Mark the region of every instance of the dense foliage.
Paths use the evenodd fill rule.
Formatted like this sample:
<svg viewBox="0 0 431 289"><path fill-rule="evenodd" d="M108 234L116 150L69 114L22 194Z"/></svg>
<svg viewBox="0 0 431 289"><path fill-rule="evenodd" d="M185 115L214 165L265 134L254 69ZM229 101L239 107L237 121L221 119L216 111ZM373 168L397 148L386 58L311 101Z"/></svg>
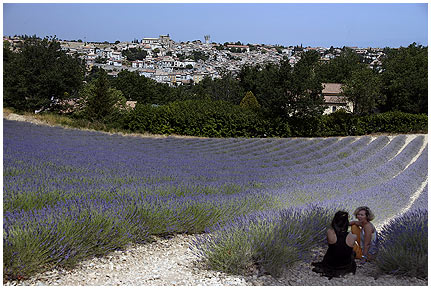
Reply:
<svg viewBox="0 0 431 289"><path fill-rule="evenodd" d="M232 105L224 101L200 100L187 100L174 102L164 106L142 105L138 104L136 108L130 112L129 116L125 122L127 130L139 132L148 132L156 134L174 134L195 136L216 137L253 137L276 136L290 136L289 128L287 123L272 123L259 112L236 105Z"/></svg>
<svg viewBox="0 0 431 289"><path fill-rule="evenodd" d="M360 69L364 66L361 62L360 57L352 49L344 48L340 56L336 57L330 61L321 65L318 72L321 76L322 82L337 83L346 83L346 81L350 79L353 71Z"/></svg>
<svg viewBox="0 0 431 289"><path fill-rule="evenodd" d="M156 134L174 134L211 137L284 137L294 136L313 137L359 135L378 133L415 133L427 131L428 119L427 115L420 115L397 112L390 112L366 116L357 116L340 111L333 114L306 118L293 117L288 119L269 117L260 111L253 109L246 109L238 105L232 105L224 101L200 100L177 101L165 106L142 105L138 104L136 108L128 114L127 118L121 122L125 124L124 129L135 132L148 132Z"/></svg>
<svg viewBox="0 0 431 289"><path fill-rule="evenodd" d="M384 71L381 75L383 86L382 90L387 99L384 110L395 110L412 113L428 113L428 48L414 43L407 47L401 47L398 49L392 49L388 51L388 55L383 61L383 67Z"/></svg>
<svg viewBox="0 0 431 289"><path fill-rule="evenodd" d="M19 51L11 52L9 43L5 40L4 45L3 74L4 94L3 98L5 106L9 106L22 111L30 111L51 109L52 110L58 109L54 105L75 96L82 85L85 68L79 59L68 55L61 49L60 44L55 38L51 39L45 38L41 40L35 37L31 37L25 41Z"/></svg>
<svg viewBox="0 0 431 289"><path fill-rule="evenodd" d="M245 91L251 91L256 97L263 110L273 116L286 118L290 116L301 117L307 117L321 115L324 109L323 103L322 88L320 78L315 72L319 64L318 60L320 56L314 51L303 53L301 60L292 68L287 60L283 61L278 65L274 64L259 65L253 66L244 66L238 74L239 84Z"/></svg>
<svg viewBox="0 0 431 289"><path fill-rule="evenodd" d="M75 112L78 117L89 120L94 122L111 123L123 118L122 113L126 109L125 105L126 101L121 91L110 87L106 72L104 70L100 70L97 77L92 81L84 86L79 93L79 97L78 108Z"/></svg>
<svg viewBox="0 0 431 289"><path fill-rule="evenodd" d="M141 49L142 48L136 48L132 47L122 51L122 56L123 54L126 58L126 59L130 61L141 60L145 59L147 55L147 53L146 51Z"/></svg>
<svg viewBox="0 0 431 289"><path fill-rule="evenodd" d="M413 114L398 112L389 112L369 115L359 116L354 115L340 111L330 114L312 118L293 118L288 121L292 136L306 136L310 137L335 136L362 135L377 133L426 133L428 129L428 116L425 114Z"/></svg>
<svg viewBox="0 0 431 289"><path fill-rule="evenodd" d="M142 104L167 104L171 101L181 97L180 95L181 91L171 87L167 84L162 84L155 81L144 76L139 76L138 72L132 72L124 70L118 74L116 78L110 78L110 85L123 93L124 97L128 100L136 101Z"/></svg>
<svg viewBox="0 0 431 289"><path fill-rule="evenodd" d="M360 115L369 115L375 112L379 106L385 102L385 98L381 93L381 86L380 79L378 74L372 70L366 67L363 67L352 72L351 77L347 80L342 88L344 94L353 104L353 113Z"/></svg>

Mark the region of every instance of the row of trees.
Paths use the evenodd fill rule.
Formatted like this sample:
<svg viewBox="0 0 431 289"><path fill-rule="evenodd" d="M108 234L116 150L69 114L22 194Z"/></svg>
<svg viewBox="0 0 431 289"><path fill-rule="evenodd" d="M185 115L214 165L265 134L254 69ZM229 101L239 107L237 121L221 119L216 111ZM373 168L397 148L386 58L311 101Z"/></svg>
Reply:
<svg viewBox="0 0 431 289"><path fill-rule="evenodd" d="M361 62L356 53L347 49L338 57L327 63L320 63L318 52L310 51L303 53L300 61L292 68L286 59L279 64L271 64L252 66L243 66L237 76L224 72L222 78L213 80L206 78L198 84L185 85L174 88L139 75L135 72L121 71L116 78L111 78L102 70L94 68L89 73L80 59L67 55L61 48L59 42L51 38L40 39L32 37L25 41L19 52L12 52L8 42L4 42L4 105L26 111L45 110L63 111L66 101L72 99L79 105L77 116L93 120L106 121L123 109L125 100L134 100L141 104L151 104L164 105L176 101L207 99L217 101L224 101L232 104L249 103L252 97L257 101L252 107L273 118L283 118L302 119L321 115L324 109L322 91L322 82L339 82L343 84L344 93L354 104L354 114L365 115L377 112L394 111L413 113L427 113L427 48L413 43L409 47L397 49L387 49L387 55L383 60L383 72L373 71ZM244 101L246 92L248 101Z"/></svg>
<svg viewBox="0 0 431 289"><path fill-rule="evenodd" d="M317 52L311 51L304 53L301 60L292 68L287 61L283 61L279 64L267 64L263 66L244 66L236 77L226 74L222 79L212 80L206 79L193 89L207 94L213 99L220 99L238 103L247 91L253 91L262 107L278 115L312 116L321 114L321 83L342 83L344 94L354 103L354 113L358 115L364 115L378 112L397 111L412 113L427 113L427 78L427 48L414 43L409 46L396 49L385 49L387 54L382 60L382 71L370 69L367 64L362 62L359 55L349 49L344 49L341 55L326 63L319 62L319 56Z"/></svg>

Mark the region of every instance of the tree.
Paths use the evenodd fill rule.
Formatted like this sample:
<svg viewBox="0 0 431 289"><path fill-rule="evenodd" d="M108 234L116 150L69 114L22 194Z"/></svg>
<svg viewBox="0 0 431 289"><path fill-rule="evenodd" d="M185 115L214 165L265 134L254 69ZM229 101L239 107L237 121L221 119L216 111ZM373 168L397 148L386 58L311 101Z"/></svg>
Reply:
<svg viewBox="0 0 431 289"><path fill-rule="evenodd" d="M251 91L255 96L257 100L261 105L263 110L267 111L269 113L277 115L282 114L281 109L284 103L283 99L282 88L280 84L280 67L275 64L269 63L264 66L258 65L252 66L248 65L244 65L241 69L238 75L239 83L240 86L244 92Z"/></svg>
<svg viewBox="0 0 431 289"><path fill-rule="evenodd" d="M239 83L243 91L252 91L264 111L272 116L279 117L286 117L290 116L303 117L313 116L322 114L324 109L324 102L321 94L322 88L319 76L316 72L319 66L319 54L313 50L302 54L301 60L292 68L287 60L283 60L279 65L269 63L264 66L243 66L238 75Z"/></svg>
<svg viewBox="0 0 431 289"><path fill-rule="evenodd" d="M182 96L189 99L203 99L207 98L213 100L222 100L227 101L233 104L238 104L242 98L243 92L238 82L235 78L231 73L222 72L222 78L211 79L210 77L204 77L203 80L189 88L188 91L185 91L187 88L181 90L186 94Z"/></svg>
<svg viewBox="0 0 431 289"><path fill-rule="evenodd" d="M141 49L142 48L129 48L129 49L122 51L122 53L129 61L142 60L146 58L147 54L147 52L146 51Z"/></svg>
<svg viewBox="0 0 431 289"><path fill-rule="evenodd" d="M95 60L95 63L102 64L106 63L108 59L105 57L103 57L97 56Z"/></svg>
<svg viewBox="0 0 431 289"><path fill-rule="evenodd" d="M319 63L320 55L315 51L306 51L308 52L302 53L300 61L296 64L291 72L283 81L283 89L285 105L284 106L285 113L291 116L299 118L321 116L324 110L324 99L322 93L322 88L320 76L316 72L319 67ZM289 65L286 62L285 65Z"/></svg>
<svg viewBox="0 0 431 289"><path fill-rule="evenodd" d="M359 115L363 115L373 113L378 106L384 103L384 98L381 93L381 82L379 77L374 71L370 69L365 66L361 67L363 68L353 71L351 76L342 87L343 91L345 95L353 104L353 113Z"/></svg>
<svg viewBox="0 0 431 289"><path fill-rule="evenodd" d="M6 64L12 62L13 56L14 58L14 54L12 51L13 48L10 42L6 40L3 43L3 60L4 64Z"/></svg>
<svg viewBox="0 0 431 289"><path fill-rule="evenodd" d="M383 92L387 99L386 104L382 109L386 111L399 111L413 113L427 113L428 109L428 55L427 48L413 43L406 48L402 47L399 49L388 49L387 57L383 59L382 64L383 71L381 76L383 84Z"/></svg>
<svg viewBox="0 0 431 289"><path fill-rule="evenodd" d="M154 58L155 57L158 57L156 56L160 53L160 49L158 48L154 48L156 49L152 50Z"/></svg>
<svg viewBox="0 0 431 289"><path fill-rule="evenodd" d="M124 70L119 73L117 77L112 79L112 86L121 91L127 100L132 100L147 104L163 104L168 103L171 101L177 100L178 96L181 92L178 89L171 87L167 84L157 82L144 76L140 76L137 71L133 72Z"/></svg>
<svg viewBox="0 0 431 289"><path fill-rule="evenodd" d="M198 50L193 50L191 58L195 60L196 61L200 60L207 61L209 57L206 53L203 52Z"/></svg>
<svg viewBox="0 0 431 289"><path fill-rule="evenodd" d="M357 53L352 50L348 48L345 48L341 55L324 64L319 68L318 72L322 81L322 82L343 83L350 78L352 72L360 67L361 63L360 58Z"/></svg>
<svg viewBox="0 0 431 289"><path fill-rule="evenodd" d="M98 77L88 84L83 87L80 92L80 110L76 115L92 121L108 122L123 109L125 109L125 104L126 100L123 95L122 92L114 88L111 88L107 77L107 73L102 69L98 73Z"/></svg>
<svg viewBox="0 0 431 289"><path fill-rule="evenodd" d="M148 103L149 99L153 92L151 90L151 85L148 83L152 80L146 78L143 76L139 76L138 72L131 72L127 70L123 70L118 74L116 78L112 80L113 85L116 89L121 90L126 99L129 100L137 101L141 103Z"/></svg>
<svg viewBox="0 0 431 289"><path fill-rule="evenodd" d="M240 103L240 106L247 109L255 110L259 110L260 108L261 107L253 93L250 91L248 91L243 98Z"/></svg>
<svg viewBox="0 0 431 289"><path fill-rule="evenodd" d="M85 67L82 61L76 57L69 56L62 50L59 42L54 38L51 39L45 38L41 40L36 37L31 37L24 41L24 43L20 51L16 53L10 54L8 50L10 48L4 46L5 55L4 64L4 105L13 107L19 110L28 111L42 110L49 109L53 110L60 109L60 106L55 107L54 103L60 103L64 100L75 97L81 87L84 76Z"/></svg>

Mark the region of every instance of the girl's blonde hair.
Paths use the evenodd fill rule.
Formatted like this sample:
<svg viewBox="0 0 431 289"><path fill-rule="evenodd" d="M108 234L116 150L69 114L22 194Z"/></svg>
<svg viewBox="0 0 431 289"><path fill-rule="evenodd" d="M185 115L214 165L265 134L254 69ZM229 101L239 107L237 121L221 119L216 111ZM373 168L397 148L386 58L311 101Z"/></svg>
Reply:
<svg viewBox="0 0 431 289"><path fill-rule="evenodd" d="M356 217L356 216L359 212L360 211L364 210L366 212L366 216L368 221L372 221L375 217L374 214L369 207L365 206L360 206L362 207L358 207L354 212L354 216Z"/></svg>

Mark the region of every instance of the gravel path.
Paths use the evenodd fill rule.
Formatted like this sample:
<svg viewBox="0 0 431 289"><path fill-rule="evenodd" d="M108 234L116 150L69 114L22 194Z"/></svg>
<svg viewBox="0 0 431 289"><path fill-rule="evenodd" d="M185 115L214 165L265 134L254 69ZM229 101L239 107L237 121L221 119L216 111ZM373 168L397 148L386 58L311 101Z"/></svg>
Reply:
<svg viewBox="0 0 431 289"><path fill-rule="evenodd" d="M360 285L401 286L405 285L426 286L428 281L415 278L400 278L387 275L382 275L375 279L376 273L375 265L370 263L358 268L355 275L348 275L342 278L334 278L330 280L313 272L310 263L301 262L290 269L284 271L281 277L276 279L268 275L259 276L255 273L249 276L236 276L209 270L208 271L188 247L194 237L189 235L177 235L170 238L157 238L154 242L142 245L133 245L122 251L115 251L102 258L94 258L81 262L74 270L52 270L34 276L30 279L18 282L14 281L4 285L45 286L50 285L73 286L106 285L161 286L194 286L201 285L206 286L229 285L252 286L274 285L278 286L327 285ZM321 261L325 249L314 251L313 261Z"/></svg>
<svg viewBox="0 0 431 289"><path fill-rule="evenodd" d="M260 286L267 285L286 286L290 285L297 286L307 285L312 286L326 285L333 286L341 285L348 286L370 285L387 286L427 286L428 281L415 278L396 277L388 275L377 276L376 266L371 263L359 266L355 275L348 275L342 278L334 278L330 280L313 272L310 263L316 261L321 261L326 249L316 250L313 254L311 262L299 262L293 267L284 271L281 277L276 279L268 275L259 276L256 271L248 276L236 276L209 270L205 266L191 251L188 247L195 236L179 234L168 238L155 237L155 242L139 245L132 245L121 251L116 251L100 258L94 258L81 262L73 270L51 270L34 276L27 280L7 282L3 285L38 286L56 285L69 286L113 285L154 286L184 286L193 285L214 286L221 285ZM28 119L12 114L6 118L13 120L28 121Z"/></svg>

